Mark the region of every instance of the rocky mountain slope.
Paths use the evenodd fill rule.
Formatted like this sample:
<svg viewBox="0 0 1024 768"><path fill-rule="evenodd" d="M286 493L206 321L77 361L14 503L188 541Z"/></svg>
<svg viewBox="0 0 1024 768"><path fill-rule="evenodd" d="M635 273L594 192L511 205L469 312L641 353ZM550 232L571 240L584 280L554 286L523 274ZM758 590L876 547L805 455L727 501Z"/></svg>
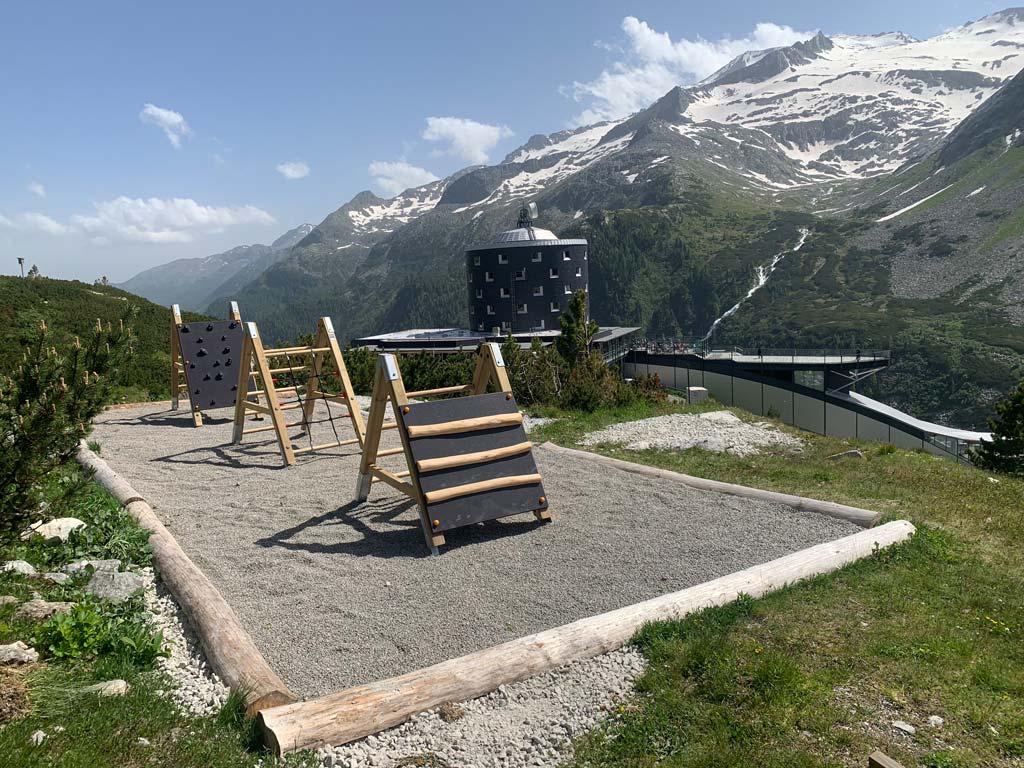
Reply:
<svg viewBox="0 0 1024 768"><path fill-rule="evenodd" d="M314 230L312 224L304 224L287 232L269 245L258 244L238 246L222 253L200 258L179 259L144 271L117 286L127 291L144 297L158 304L169 305L175 302L188 309L202 309L213 297L233 294L241 285L257 276L274 263L284 257L292 247ZM224 307L220 305L214 315L221 316L224 312Z"/></svg>

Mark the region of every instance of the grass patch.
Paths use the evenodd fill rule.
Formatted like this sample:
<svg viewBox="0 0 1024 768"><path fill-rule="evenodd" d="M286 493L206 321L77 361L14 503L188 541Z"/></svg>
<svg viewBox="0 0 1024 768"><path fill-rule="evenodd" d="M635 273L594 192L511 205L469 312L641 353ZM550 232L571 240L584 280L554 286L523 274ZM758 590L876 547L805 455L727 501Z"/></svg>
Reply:
<svg viewBox="0 0 1024 768"><path fill-rule="evenodd" d="M779 449L746 458L703 451L627 451L610 444L589 448L603 454L704 477L881 510L889 518L909 518L920 530L913 540L831 574L786 589L758 600L747 599L673 622L647 626L634 639L651 663L638 685L638 694L610 722L578 741L575 766L863 766L870 751L881 749L908 766L1016 766L1024 755L1024 569L1019 555L1024 538L1024 483L890 446L822 437L780 426L805 440L805 451L796 455ZM558 422L538 428L531 437L574 446L585 433L616 420L612 414L562 414ZM867 459L835 461L827 456L857 446ZM893 720L906 720L918 729L912 737L892 729ZM630 419L655 415L669 406L631 410ZM932 715L944 718L941 728L928 725Z"/></svg>

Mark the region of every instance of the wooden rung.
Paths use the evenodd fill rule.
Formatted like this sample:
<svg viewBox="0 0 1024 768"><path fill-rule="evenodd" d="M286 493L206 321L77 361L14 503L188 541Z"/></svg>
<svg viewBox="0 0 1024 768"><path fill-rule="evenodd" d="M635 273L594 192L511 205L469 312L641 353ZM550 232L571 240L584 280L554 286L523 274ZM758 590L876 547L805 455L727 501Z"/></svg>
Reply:
<svg viewBox="0 0 1024 768"><path fill-rule="evenodd" d="M410 438L417 438L453 434L518 425L522 424L522 415L518 412L466 419L427 425L407 426L407 433Z"/></svg>
<svg viewBox="0 0 1024 768"><path fill-rule="evenodd" d="M357 443L359 439L348 439L350 440L339 441L300 448L293 448L293 453L297 455L310 452L345 446Z"/></svg>
<svg viewBox="0 0 1024 768"><path fill-rule="evenodd" d="M273 368L268 371L271 375L292 373L306 370L308 366L304 364L300 365L278 368Z"/></svg>
<svg viewBox="0 0 1024 768"><path fill-rule="evenodd" d="M308 395L311 399L313 398L326 400L342 404L347 404L347 398L342 394L334 394L317 391L314 391Z"/></svg>
<svg viewBox="0 0 1024 768"><path fill-rule="evenodd" d="M244 435L263 432L274 430L277 428L272 425L269 426L259 427L257 428L245 429L241 432Z"/></svg>
<svg viewBox="0 0 1024 768"><path fill-rule="evenodd" d="M524 485L540 483L542 479L540 474L519 475L495 478L425 493L425 500L428 505L476 493Z"/></svg>
<svg viewBox="0 0 1024 768"><path fill-rule="evenodd" d="M397 447L380 451L376 454L376 458L384 457L394 455L400 454L404 452L404 447Z"/></svg>
<svg viewBox="0 0 1024 768"><path fill-rule="evenodd" d="M476 452L431 459L424 459L416 462L418 472L427 472L444 469L488 462L529 452L532 447L532 442L526 441L511 446Z"/></svg>
<svg viewBox="0 0 1024 768"><path fill-rule="evenodd" d="M397 422L383 422L380 428L383 430L386 429L394 429L398 426Z"/></svg>
<svg viewBox="0 0 1024 768"><path fill-rule="evenodd" d="M326 353L331 351L331 347L289 347L287 348L280 348L264 349L264 353L266 357L276 356L306 354L317 353Z"/></svg>
<svg viewBox="0 0 1024 768"><path fill-rule="evenodd" d="M284 393L297 391L300 387L296 386L290 386L286 387L275 387L275 392L279 394ZM262 389L247 392L245 397L266 396L266 391Z"/></svg>
<svg viewBox="0 0 1024 768"><path fill-rule="evenodd" d="M419 397L426 397L445 394L452 394L470 391L473 385L460 385L458 386L452 386L408 392L406 393L408 398Z"/></svg>
<svg viewBox="0 0 1024 768"><path fill-rule="evenodd" d="M265 406L261 404L246 401L243 406L246 410L269 414L273 413L273 409L268 406Z"/></svg>

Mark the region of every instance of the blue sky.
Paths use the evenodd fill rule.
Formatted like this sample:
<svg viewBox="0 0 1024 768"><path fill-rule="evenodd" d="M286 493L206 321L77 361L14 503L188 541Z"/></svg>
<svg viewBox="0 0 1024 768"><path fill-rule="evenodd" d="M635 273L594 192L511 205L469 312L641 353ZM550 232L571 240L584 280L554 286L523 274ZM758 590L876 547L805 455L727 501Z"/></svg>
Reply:
<svg viewBox="0 0 1024 768"><path fill-rule="evenodd" d="M776 2L533 2L345 3L41 2L7 0L0 12L0 273L17 273L17 255L54 277L123 280L144 268L183 257L208 255L242 243L267 242L302 222L316 223L363 188L388 196L405 184L443 176L471 163L497 161L533 134L551 132L597 117L611 117L642 106L673 82L690 83L742 48L784 44L816 30L861 34L895 29L923 38L1009 5L1005 2ZM666 45L674 51L669 67L658 56Z"/></svg>

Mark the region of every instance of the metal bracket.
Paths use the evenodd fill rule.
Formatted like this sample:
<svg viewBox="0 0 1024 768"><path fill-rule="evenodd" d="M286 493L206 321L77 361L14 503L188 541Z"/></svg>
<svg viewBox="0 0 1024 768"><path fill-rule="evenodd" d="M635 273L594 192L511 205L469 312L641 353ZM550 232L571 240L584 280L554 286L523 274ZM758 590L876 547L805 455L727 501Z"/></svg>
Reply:
<svg viewBox="0 0 1024 768"><path fill-rule="evenodd" d="M505 365L500 349L499 345L493 342L489 342L490 344L495 365L499 367L505 367Z"/></svg>
<svg viewBox="0 0 1024 768"><path fill-rule="evenodd" d="M381 359L384 365L387 376L392 381L396 381L399 377L399 373L396 361L394 355L390 354L382 354Z"/></svg>

